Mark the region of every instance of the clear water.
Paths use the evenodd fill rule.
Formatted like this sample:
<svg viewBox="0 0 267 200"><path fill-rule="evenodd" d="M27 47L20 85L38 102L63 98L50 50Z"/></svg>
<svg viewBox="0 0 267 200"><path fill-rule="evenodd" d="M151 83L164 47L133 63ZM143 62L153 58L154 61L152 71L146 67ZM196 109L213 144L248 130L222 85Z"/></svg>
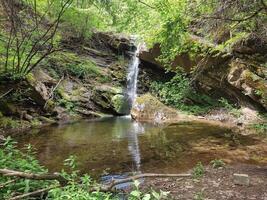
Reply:
<svg viewBox="0 0 267 200"><path fill-rule="evenodd" d="M71 155L76 155L78 160L78 166L81 171L87 173L97 176L103 174L122 174L130 172L171 173L177 173L185 171L192 168L196 163L200 161L205 164L216 158L222 158L227 160L232 163L256 163L253 159L253 151L249 149L261 141L247 136L240 136L233 133L227 129L209 124L192 122L184 123L179 123L162 126L155 125L147 123L137 123L126 117L119 117L117 118L109 118L93 121L83 122L66 125L49 127L39 130L33 130L21 136L17 139L20 147L29 143L35 147L37 151L37 156L41 163L47 167L50 171L60 171L63 167L63 161ZM259 156L259 151L254 152Z"/></svg>

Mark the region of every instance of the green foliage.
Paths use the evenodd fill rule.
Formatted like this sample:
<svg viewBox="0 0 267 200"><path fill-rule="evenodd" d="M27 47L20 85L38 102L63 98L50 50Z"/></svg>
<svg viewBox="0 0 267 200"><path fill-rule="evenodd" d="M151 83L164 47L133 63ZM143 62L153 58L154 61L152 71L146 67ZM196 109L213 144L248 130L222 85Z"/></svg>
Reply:
<svg viewBox="0 0 267 200"><path fill-rule="evenodd" d="M59 105L64 107L70 112L74 112L74 110L75 106L76 106L74 102L68 100L63 98L64 99L59 99L57 103Z"/></svg>
<svg viewBox="0 0 267 200"><path fill-rule="evenodd" d="M257 123L250 126L258 132L256 133L258 133L263 136L267 136L267 123L265 122L261 122L263 123Z"/></svg>
<svg viewBox="0 0 267 200"><path fill-rule="evenodd" d="M193 173L193 178L198 179L203 177L205 172L204 166L203 166L201 162L196 163L198 164L193 168L193 172L192 175Z"/></svg>
<svg viewBox="0 0 267 200"><path fill-rule="evenodd" d="M159 193L153 190L152 189L151 193L144 193L140 191L139 187L140 183L139 182L135 180L134 183L134 189L130 194L128 198L130 200L155 200L168 199L168 196L169 192L165 192L160 190L160 192Z"/></svg>
<svg viewBox="0 0 267 200"><path fill-rule="evenodd" d="M38 127L42 124L38 119L34 119L32 120L31 121L31 126L34 127Z"/></svg>
<svg viewBox="0 0 267 200"><path fill-rule="evenodd" d="M100 75L99 69L98 68L94 63L89 61L85 61L84 63L80 63L75 66L67 65L66 68L70 73L71 74L79 78L85 78L87 76L95 76Z"/></svg>
<svg viewBox="0 0 267 200"><path fill-rule="evenodd" d="M240 117L242 114L241 110L236 108L231 104L229 103L227 99L223 98L222 97L219 101L221 106L228 110L230 114L234 116L235 117Z"/></svg>
<svg viewBox="0 0 267 200"><path fill-rule="evenodd" d="M6 117L1 114L3 113L0 113L0 128L15 128L19 127L19 122L16 120L10 117Z"/></svg>
<svg viewBox="0 0 267 200"><path fill-rule="evenodd" d="M48 171L41 166L40 166L38 161L34 157L34 152L32 146L29 145L25 147L25 154L16 149L16 143L9 137L3 140L4 141L0 150L0 164L1 168L4 168L16 170L28 172L39 173L44 173ZM55 181L36 181L23 179L19 179L14 183L8 185L1 189L0 194L0 199L9 199L14 192L26 193L29 192L34 191L41 188L45 188L49 184L53 184ZM12 180L12 178L0 176L0 183L2 184Z"/></svg>
<svg viewBox="0 0 267 200"><path fill-rule="evenodd" d="M213 168L218 168L226 166L225 165L224 161L220 159L215 159L210 162L210 163Z"/></svg>
<svg viewBox="0 0 267 200"><path fill-rule="evenodd" d="M186 77L182 74L176 74L169 82L163 83L157 82L153 82L151 86L152 92L154 94L162 101L168 105L172 106L181 110L195 114L199 114L207 112L210 109L216 105L216 102L206 95L202 94L198 94L190 85L190 79ZM198 105L193 105L196 101Z"/></svg>
<svg viewBox="0 0 267 200"><path fill-rule="evenodd" d="M202 191L197 193L194 195L194 200L205 200L204 192Z"/></svg>
<svg viewBox="0 0 267 200"><path fill-rule="evenodd" d="M239 32L237 33L232 37L228 40L224 42L224 43L217 46L216 46L214 50L219 50L221 52L230 52L233 45L244 38L248 36L249 34L245 32Z"/></svg>

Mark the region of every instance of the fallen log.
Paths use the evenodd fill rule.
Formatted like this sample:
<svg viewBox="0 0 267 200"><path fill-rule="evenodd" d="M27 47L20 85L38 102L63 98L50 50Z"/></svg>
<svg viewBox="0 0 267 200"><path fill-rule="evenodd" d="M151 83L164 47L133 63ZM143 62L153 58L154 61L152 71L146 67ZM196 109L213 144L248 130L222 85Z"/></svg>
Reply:
<svg viewBox="0 0 267 200"><path fill-rule="evenodd" d="M67 180L58 173L50 174L39 174L29 173L18 171L7 169L0 169L0 174L3 174L3 176L13 177L17 177L22 178L34 180L55 180L59 181L60 185L66 185L67 181Z"/></svg>

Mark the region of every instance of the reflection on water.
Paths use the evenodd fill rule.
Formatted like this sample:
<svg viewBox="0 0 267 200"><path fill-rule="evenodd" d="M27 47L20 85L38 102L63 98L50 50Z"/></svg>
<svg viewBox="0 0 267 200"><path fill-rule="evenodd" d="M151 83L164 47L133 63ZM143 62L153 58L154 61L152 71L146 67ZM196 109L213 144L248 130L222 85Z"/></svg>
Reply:
<svg viewBox="0 0 267 200"><path fill-rule="evenodd" d="M63 166L63 161L71 155L77 155L79 169L83 172L87 172L91 174L98 175L104 171L110 173L140 172L177 173L192 168L199 161L207 163L216 158L224 158L234 162L250 162L249 154L246 147L254 145L256 141L248 137L235 135L229 130L208 124L198 123L185 123L173 124L162 127L147 123L143 124L134 122L129 118L125 117L109 118L94 121L77 123L75 124L50 127L21 136L18 138L20 146L30 143L35 146L40 162L52 171L59 171Z"/></svg>

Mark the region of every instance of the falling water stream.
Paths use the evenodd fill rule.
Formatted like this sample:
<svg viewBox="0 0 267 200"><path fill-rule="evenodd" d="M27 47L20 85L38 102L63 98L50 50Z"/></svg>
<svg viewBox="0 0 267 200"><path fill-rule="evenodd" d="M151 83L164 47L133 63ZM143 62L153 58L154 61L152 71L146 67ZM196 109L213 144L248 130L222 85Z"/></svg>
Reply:
<svg viewBox="0 0 267 200"><path fill-rule="evenodd" d="M131 62L128 69L127 82L126 95L130 109L131 109L132 106L136 97L137 97L137 87L138 77L139 67L140 61L138 55L140 51L141 45L138 45L136 51L135 51Z"/></svg>
<svg viewBox="0 0 267 200"><path fill-rule="evenodd" d="M129 107L129 109L131 109L137 96L137 87L138 77L139 67L140 61L138 55L140 51L141 45L137 45L137 49L135 51L131 62L128 69L127 79L127 83L126 94ZM133 124L132 128L135 130L130 131L129 137L131 137L131 142L128 147L128 149L131 154L133 160L135 164L136 171L139 172L140 170L140 164L141 160L140 153L138 138L137 134L140 133L140 128L137 124Z"/></svg>

